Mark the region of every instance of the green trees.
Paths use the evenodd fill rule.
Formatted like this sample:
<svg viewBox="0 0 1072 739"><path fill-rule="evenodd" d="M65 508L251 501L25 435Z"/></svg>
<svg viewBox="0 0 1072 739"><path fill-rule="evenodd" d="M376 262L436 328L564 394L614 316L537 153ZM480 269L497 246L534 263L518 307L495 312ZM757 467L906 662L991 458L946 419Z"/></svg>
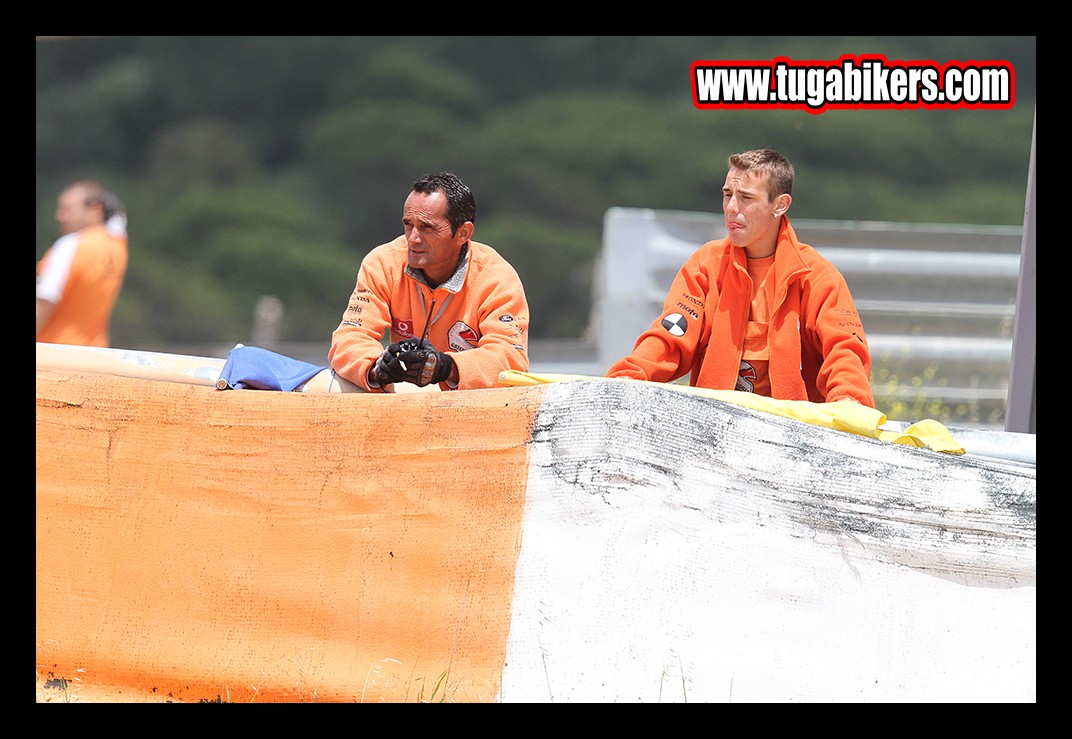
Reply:
<svg viewBox="0 0 1072 739"><path fill-rule="evenodd" d="M1034 103L1035 37L643 37L424 37L337 37L65 37L37 42L37 256L55 239L54 200L63 182L80 175L98 176L114 188L129 208L132 253L129 280L119 301L113 332L117 347L248 341L254 303L263 294L277 295L287 307L283 341L325 341L339 319L363 253L400 233L400 208L413 178L426 171L453 169L474 188L478 204L477 238L499 248L527 282L535 338L576 338L588 323L591 267L600 250L604 212L612 205L717 212L727 154L766 145L784 150L797 166L796 217L1020 225L1022 221ZM701 59L834 59L845 53L882 53L892 60L1005 59L1017 69L1017 105L1011 110L833 110L817 115L795 110L699 110L692 105L689 65Z"/></svg>

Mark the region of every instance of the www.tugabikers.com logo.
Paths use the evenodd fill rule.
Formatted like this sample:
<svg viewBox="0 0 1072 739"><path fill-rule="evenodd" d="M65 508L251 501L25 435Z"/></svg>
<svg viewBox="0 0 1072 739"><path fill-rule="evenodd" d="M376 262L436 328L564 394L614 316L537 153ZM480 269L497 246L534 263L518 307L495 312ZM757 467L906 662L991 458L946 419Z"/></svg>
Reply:
<svg viewBox="0 0 1072 739"><path fill-rule="evenodd" d="M889 61L882 55L844 55L834 61L795 61L781 57L766 61L695 61L691 67L694 104L701 109L742 108L801 108L813 113L820 113L829 108L883 108L912 107L935 108L1010 108L1014 106L1015 87L1013 66L1005 61L948 62L942 66L932 61Z"/></svg>

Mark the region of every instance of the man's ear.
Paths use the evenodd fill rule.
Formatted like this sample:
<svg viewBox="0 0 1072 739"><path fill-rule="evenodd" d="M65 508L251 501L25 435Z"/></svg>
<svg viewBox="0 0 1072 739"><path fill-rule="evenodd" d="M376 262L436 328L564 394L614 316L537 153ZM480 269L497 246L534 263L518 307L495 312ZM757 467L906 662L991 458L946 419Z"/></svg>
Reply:
<svg viewBox="0 0 1072 739"><path fill-rule="evenodd" d="M454 237L459 240L459 244L463 244L469 241L474 231L475 227L472 221L465 221L457 230Z"/></svg>
<svg viewBox="0 0 1072 739"><path fill-rule="evenodd" d="M791 205L792 198L788 193L784 193L775 198L775 215L784 215Z"/></svg>

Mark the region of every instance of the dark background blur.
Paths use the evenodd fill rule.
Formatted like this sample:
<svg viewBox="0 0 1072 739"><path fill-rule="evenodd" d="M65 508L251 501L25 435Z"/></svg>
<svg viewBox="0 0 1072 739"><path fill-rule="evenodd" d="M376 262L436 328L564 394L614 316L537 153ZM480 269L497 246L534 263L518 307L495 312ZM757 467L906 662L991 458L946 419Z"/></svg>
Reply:
<svg viewBox="0 0 1072 739"><path fill-rule="evenodd" d="M706 37L702 36L422 37L37 36L37 258L58 235L53 217L57 195L66 181L85 176L98 177L124 201L130 218L131 268L113 322L113 346L146 350L196 344L248 342L258 298L275 295L286 308L281 341L327 341L347 302L363 254L400 233L401 207L413 180L426 171L453 170L473 188L478 204L475 239L497 247L517 268L529 294L533 339L581 337L590 319L592 269L600 250L604 213L612 206L719 212L727 155L760 146L781 149L797 166L794 218L1022 226L1035 103L1036 37ZM1011 110L952 109L829 110L818 115L799 110L701 110L693 106L690 67L696 60L835 60L843 54L882 54L891 61L1007 61L1015 68L1015 105Z"/></svg>

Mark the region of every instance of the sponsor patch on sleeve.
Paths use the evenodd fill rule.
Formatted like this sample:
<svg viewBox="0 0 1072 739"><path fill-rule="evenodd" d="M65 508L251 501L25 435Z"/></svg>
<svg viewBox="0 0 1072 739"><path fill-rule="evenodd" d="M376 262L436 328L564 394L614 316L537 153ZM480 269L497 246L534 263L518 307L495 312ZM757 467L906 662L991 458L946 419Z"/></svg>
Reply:
<svg viewBox="0 0 1072 739"><path fill-rule="evenodd" d="M681 313L671 313L663 317L661 325L671 336L680 337L686 334L687 328L687 320Z"/></svg>

